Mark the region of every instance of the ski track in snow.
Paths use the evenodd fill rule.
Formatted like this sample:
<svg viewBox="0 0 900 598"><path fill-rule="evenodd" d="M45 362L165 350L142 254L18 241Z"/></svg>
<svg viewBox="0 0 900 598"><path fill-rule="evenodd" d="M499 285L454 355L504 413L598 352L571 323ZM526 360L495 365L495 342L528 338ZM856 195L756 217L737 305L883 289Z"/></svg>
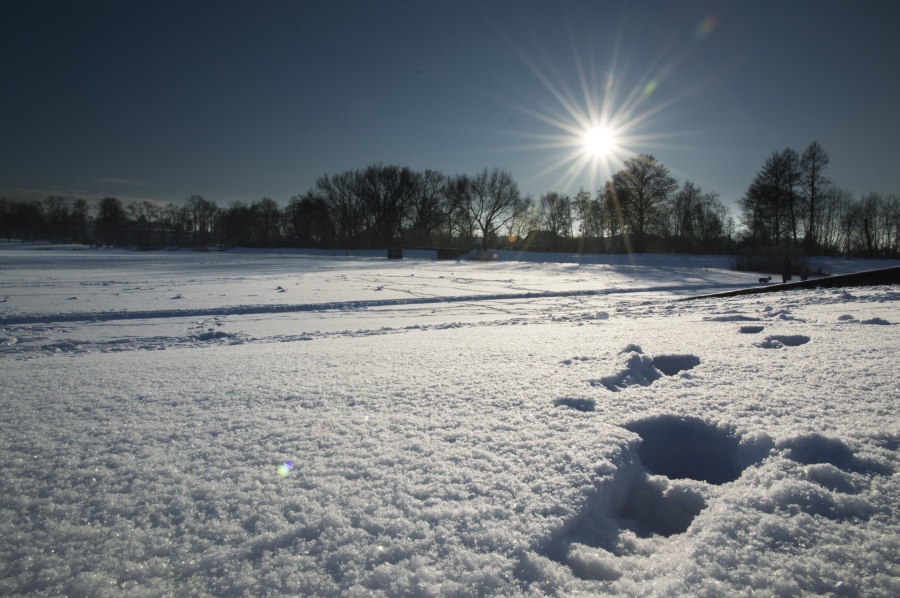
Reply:
<svg viewBox="0 0 900 598"><path fill-rule="evenodd" d="M331 275L309 292L332 296L347 284L394 298L250 305L238 304L245 295L298 293L274 264L260 257L260 276L201 278L202 266L156 264L159 280L84 268L102 290L151 286L157 301L189 302L213 288L222 290L222 305L170 309L74 311L79 301L66 282L5 282L3 296L20 306L27 295L68 306L63 310L0 315L0 354L5 376L0 413L0 593L7 595L654 595L898 595L900 532L898 384L893 355L900 337L900 294L893 287L823 290L689 302L673 300L710 284L673 283L665 268L618 288L551 290L559 266L490 264L465 276L440 274L418 284L408 282L400 263L371 276L369 262ZM723 276L717 288L738 285Z"/></svg>

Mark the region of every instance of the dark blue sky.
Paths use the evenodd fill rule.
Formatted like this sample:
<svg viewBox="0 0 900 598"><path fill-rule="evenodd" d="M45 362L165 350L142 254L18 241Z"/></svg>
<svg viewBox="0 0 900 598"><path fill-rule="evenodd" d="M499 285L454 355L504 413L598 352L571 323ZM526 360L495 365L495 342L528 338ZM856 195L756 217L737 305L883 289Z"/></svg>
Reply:
<svg viewBox="0 0 900 598"><path fill-rule="evenodd" d="M815 139L831 154L827 173L837 185L855 192L900 193L900 35L900 3L889 1L696 1L570 2L441 0L356 2L52 2L7 0L0 8L0 81L0 196L19 199L57 194L90 198L109 195L178 202L199 193L223 206L234 200L249 202L268 196L282 203L313 186L317 177L380 162L465 174L495 166L512 172L524 193L593 191L629 155L652 152L681 182L688 178L732 205L772 151L792 147L800 152ZM616 152L606 159L589 160L580 154L580 117L602 117L603 107L620 135Z"/></svg>

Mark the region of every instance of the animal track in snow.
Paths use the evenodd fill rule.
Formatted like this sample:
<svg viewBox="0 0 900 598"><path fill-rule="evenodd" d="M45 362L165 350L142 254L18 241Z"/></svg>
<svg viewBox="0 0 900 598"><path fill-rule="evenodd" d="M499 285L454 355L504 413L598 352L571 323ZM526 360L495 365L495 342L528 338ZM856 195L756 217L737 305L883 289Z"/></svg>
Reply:
<svg viewBox="0 0 900 598"><path fill-rule="evenodd" d="M596 359L592 357L587 357L581 356L583 357L578 357L568 358L561 361L561 364L568 366L573 364L573 362L580 361L584 362L585 361L590 361Z"/></svg>
<svg viewBox="0 0 900 598"><path fill-rule="evenodd" d="M758 321L761 319L757 317L752 317L744 315L726 315L724 316L720 316L710 317L704 318L704 320L714 322L729 322L752 321Z"/></svg>
<svg viewBox="0 0 900 598"><path fill-rule="evenodd" d="M874 473L884 475L889 475L894 472L889 467L870 460L857 457L854 452L847 444L840 440L814 433L789 439L779 443L778 448L782 450L787 458L803 465L816 465L825 464L833 466L844 471L860 473Z"/></svg>
<svg viewBox="0 0 900 598"><path fill-rule="evenodd" d="M803 335L769 335L765 339L756 345L760 347L768 349L779 349L785 347L793 347L802 345L807 343L810 341L810 337Z"/></svg>
<svg viewBox="0 0 900 598"><path fill-rule="evenodd" d="M675 479L692 479L718 485L733 481L739 477L742 469L735 465L740 441L732 427L716 426L696 418L682 418L670 415L663 415L628 423L622 427L641 436L642 440L638 453L640 460L651 473Z"/></svg>
<svg viewBox="0 0 900 598"><path fill-rule="evenodd" d="M629 344L619 354L619 358L622 363L622 367L618 372L589 382L593 386L602 386L611 391L616 392L633 385L648 386L663 376L673 376L683 371L691 369L699 365L700 359L693 355L661 355L654 358L644 354L640 346L633 344Z"/></svg>
<svg viewBox="0 0 900 598"><path fill-rule="evenodd" d="M894 470L887 462L857 456L849 446L839 439L813 433L783 440L777 447L785 458L802 466L798 470L799 480L783 482L777 490L779 502L791 509L798 509L810 515L816 515L835 521L870 519L875 511L869 501L860 499L857 495L872 490L873 475L891 476Z"/></svg>
<svg viewBox="0 0 900 598"><path fill-rule="evenodd" d="M879 325L893 325L889 321L876 317L868 319L862 320L858 319L853 316L848 314L845 314L838 317L838 321L850 323L860 324Z"/></svg>
<svg viewBox="0 0 900 598"><path fill-rule="evenodd" d="M590 398L559 398L554 401L554 405L560 407L566 407L575 410L585 412L590 412L595 410L595 400Z"/></svg>
<svg viewBox="0 0 900 598"><path fill-rule="evenodd" d="M623 461L615 466L600 466L597 472L609 486L575 516L558 539L548 545L546 556L568 566L580 579L615 580L621 576L617 558L636 553L635 538L668 537L686 532L697 515L707 506L708 484L718 485L736 480L748 465L762 461L774 445L766 434L741 438L732 426L712 424L696 418L662 415L627 423L623 427L639 435L642 440L636 451L623 452Z"/></svg>
<svg viewBox="0 0 900 598"><path fill-rule="evenodd" d="M745 334L755 334L763 331L765 326L757 326L741 326L738 333Z"/></svg>

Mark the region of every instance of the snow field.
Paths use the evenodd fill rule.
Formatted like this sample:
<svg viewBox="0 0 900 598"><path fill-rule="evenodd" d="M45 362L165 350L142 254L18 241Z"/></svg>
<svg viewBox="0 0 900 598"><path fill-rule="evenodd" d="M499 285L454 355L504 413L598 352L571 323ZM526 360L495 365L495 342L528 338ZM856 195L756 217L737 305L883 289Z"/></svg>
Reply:
<svg viewBox="0 0 900 598"><path fill-rule="evenodd" d="M0 593L7 595L316 595L767 594L897 595L898 591L897 375L894 368L900 293L892 287L806 291L680 303L660 286L681 288L680 293L737 283L736 272L696 273L697 285L668 278L666 267L645 266L649 273L638 281L633 266L588 269L581 279L553 264L491 264L483 299L408 305L391 299L371 307L353 295L339 308L340 277L312 284L303 293L328 293L332 308L278 313L226 314L254 289L274 289L272 275L291 282L294 270L273 273L269 257L258 258L265 273L218 280L221 313L187 314L216 306L193 284L206 270L202 264L173 273L157 263L148 272L155 285L171 284L196 305L172 310L161 299L127 307L156 313L149 318L50 321L85 308L47 309L40 295L0 313L0 337L20 339L3 345L0 490ZM408 278L406 294L454 294L431 284L464 267L455 294L470 298L476 267L403 262L388 268L349 261L340 266L361 285ZM621 283L642 293L559 294L592 278L599 292ZM26 272L1 290L12 299L29 295ZM521 287L557 295L511 297ZM134 274L125 267L113 278L126 285ZM287 476L277 474L286 460L294 464ZM43 320L21 323L22 312ZM122 310L110 302L103 313Z"/></svg>

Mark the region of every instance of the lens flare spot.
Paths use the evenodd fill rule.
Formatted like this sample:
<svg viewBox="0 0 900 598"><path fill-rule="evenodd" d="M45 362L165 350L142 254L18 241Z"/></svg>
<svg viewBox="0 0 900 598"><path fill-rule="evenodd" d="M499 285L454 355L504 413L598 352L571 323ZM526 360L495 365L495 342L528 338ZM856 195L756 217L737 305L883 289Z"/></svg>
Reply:
<svg viewBox="0 0 900 598"><path fill-rule="evenodd" d="M719 17L715 14L711 14L704 19L698 26L696 30L696 35L697 39L704 39L717 28L719 21Z"/></svg>
<svg viewBox="0 0 900 598"><path fill-rule="evenodd" d="M644 96L649 96L655 91L658 86L658 82L656 79L652 79L645 84L642 91Z"/></svg>
<svg viewBox="0 0 900 598"><path fill-rule="evenodd" d="M277 472L279 476L283 477L287 477L290 473L293 467L292 461L286 461L286 462L278 466Z"/></svg>

